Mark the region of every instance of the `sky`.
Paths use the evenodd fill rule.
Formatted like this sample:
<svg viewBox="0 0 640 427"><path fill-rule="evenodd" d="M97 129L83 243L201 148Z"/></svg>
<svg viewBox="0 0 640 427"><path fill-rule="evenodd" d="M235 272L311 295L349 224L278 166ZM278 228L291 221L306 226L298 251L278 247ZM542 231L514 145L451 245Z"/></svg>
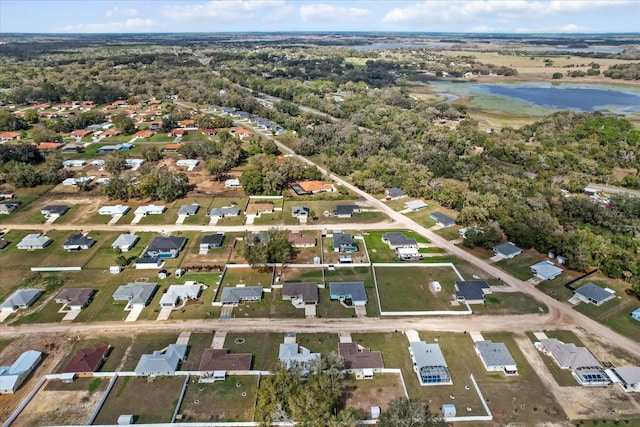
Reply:
<svg viewBox="0 0 640 427"><path fill-rule="evenodd" d="M71 33L238 32L332 31L489 32L516 33L583 33L640 32L640 0L416 0L412 1L288 0L148 0L144 1L104 0L0 0L0 33Z"/></svg>

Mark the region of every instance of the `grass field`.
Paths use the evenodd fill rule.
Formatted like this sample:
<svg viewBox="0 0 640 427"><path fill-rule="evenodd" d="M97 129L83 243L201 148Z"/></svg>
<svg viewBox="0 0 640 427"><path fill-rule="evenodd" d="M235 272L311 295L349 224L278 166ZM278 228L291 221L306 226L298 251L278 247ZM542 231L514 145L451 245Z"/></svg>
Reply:
<svg viewBox="0 0 640 427"><path fill-rule="evenodd" d="M124 414L136 414L135 423L169 423L176 405L186 377L176 376L178 377L156 377L153 381L149 382L146 377L119 377L95 420L95 424L115 424L119 415Z"/></svg>
<svg viewBox="0 0 640 427"><path fill-rule="evenodd" d="M526 294L518 292L508 292L506 293L498 292L485 296L485 305L472 305L473 312L478 314L499 315L537 313L543 314L548 312L548 308L545 304Z"/></svg>
<svg viewBox="0 0 640 427"><path fill-rule="evenodd" d="M533 277L530 267L540 261L545 259L545 257L538 253L532 250L524 250L521 254L511 259L502 260L495 265L521 280L527 280Z"/></svg>
<svg viewBox="0 0 640 427"><path fill-rule="evenodd" d="M350 308L344 307L339 301L330 301L329 282L352 281L363 281L368 301L366 305L367 317L374 317L379 315L378 305L372 273L370 267L338 267L333 271L325 271L326 289L320 289L320 302L317 307L317 313L318 317L327 317L331 318L340 317L355 317L355 313L354 308Z"/></svg>
<svg viewBox="0 0 640 427"><path fill-rule="evenodd" d="M331 352L335 352L338 353L339 336L337 334L321 333L315 333L311 334L305 333L305 334L296 334L296 340L298 344L316 353L321 353L325 355Z"/></svg>
<svg viewBox="0 0 640 427"><path fill-rule="evenodd" d="M390 248L382 239L387 232L388 231L370 231L363 234L364 239L370 260L374 263L378 263L399 262L396 258L395 250ZM419 243L429 243L429 240L420 235L408 230L401 230L405 237L414 239Z"/></svg>
<svg viewBox="0 0 640 427"><path fill-rule="evenodd" d="M184 399L179 412L183 415L183 422L229 422L252 421L254 405L258 386L258 376L229 376L226 380L213 383L190 383L187 387Z"/></svg>
<svg viewBox="0 0 640 427"><path fill-rule="evenodd" d="M226 337L224 347L228 349L230 353L239 354L253 354L252 370L272 370L278 361L279 344L283 342L283 333L266 333L262 334L246 333L229 333Z"/></svg>
<svg viewBox="0 0 640 427"><path fill-rule="evenodd" d="M376 267L375 271L381 303L382 311L414 311L467 310L465 305L452 306L450 302L454 291L454 281L460 279L450 267L414 267L400 266L398 267ZM431 284L434 280L440 282L442 290L438 292L433 291Z"/></svg>

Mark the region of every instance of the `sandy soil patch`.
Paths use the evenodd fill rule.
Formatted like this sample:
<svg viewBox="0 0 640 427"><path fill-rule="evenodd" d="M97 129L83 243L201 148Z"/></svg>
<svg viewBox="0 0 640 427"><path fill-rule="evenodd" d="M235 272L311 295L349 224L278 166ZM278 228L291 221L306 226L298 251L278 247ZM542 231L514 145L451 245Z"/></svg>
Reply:
<svg viewBox="0 0 640 427"><path fill-rule="evenodd" d="M85 424L100 400L101 393L95 393L91 394L87 391L40 391L28 405L13 425L16 426L34 426L76 424Z"/></svg>

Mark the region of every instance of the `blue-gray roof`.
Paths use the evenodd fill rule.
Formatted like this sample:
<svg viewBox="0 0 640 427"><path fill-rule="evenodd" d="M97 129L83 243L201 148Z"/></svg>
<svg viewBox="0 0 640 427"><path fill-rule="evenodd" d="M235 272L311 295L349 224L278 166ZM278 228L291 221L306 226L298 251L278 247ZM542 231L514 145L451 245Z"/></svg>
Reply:
<svg viewBox="0 0 640 427"><path fill-rule="evenodd" d="M437 223L441 224L444 226L450 226L455 224L455 220L447 215L443 213L439 212L433 212L429 214L430 218L434 219Z"/></svg>
<svg viewBox="0 0 640 427"><path fill-rule="evenodd" d="M240 210L238 208L230 207L223 207L221 208L214 208L209 212L209 216L212 217L216 216L220 217L231 216L237 216L240 214Z"/></svg>
<svg viewBox="0 0 640 427"><path fill-rule="evenodd" d="M546 260L545 260L531 266L531 269L535 274L545 278L551 278L555 277L561 273L562 273L562 269L556 266L552 263Z"/></svg>
<svg viewBox="0 0 640 427"><path fill-rule="evenodd" d="M158 286L156 283L140 283L136 282L121 286L117 288L112 298L116 301L127 301L133 304L140 304L147 305L155 293Z"/></svg>
<svg viewBox="0 0 640 427"><path fill-rule="evenodd" d="M334 248L338 248L343 245L352 245L353 243L353 237L351 234L334 232L333 235L333 244Z"/></svg>
<svg viewBox="0 0 640 427"><path fill-rule="evenodd" d="M113 242L111 246L114 247L120 247L124 246L129 247L133 245L138 241L139 237L134 234L124 233L119 235L117 239Z"/></svg>
<svg viewBox="0 0 640 427"><path fill-rule="evenodd" d="M360 208L359 206L355 205L337 205L335 211L334 210L334 215L340 216L347 215L351 216L354 212L359 210Z"/></svg>
<svg viewBox="0 0 640 427"><path fill-rule="evenodd" d="M187 352L187 345L181 344L170 344L164 352L159 351L155 351L151 354L143 354L140 359L134 371L139 375L159 375L171 373L176 371L180 362L184 359Z"/></svg>
<svg viewBox="0 0 640 427"><path fill-rule="evenodd" d="M495 246L493 249L498 253L506 257L512 255L519 253L523 250L514 244L510 242L506 242Z"/></svg>
<svg viewBox="0 0 640 427"><path fill-rule="evenodd" d="M583 296L599 303L603 301L612 297L612 293L590 282L586 284L575 290L575 293Z"/></svg>
<svg viewBox="0 0 640 427"><path fill-rule="evenodd" d="M484 341L480 341L475 344L482 359L487 367L496 366L515 366L516 363L504 343L494 343L491 341L488 340Z"/></svg>
<svg viewBox="0 0 640 427"><path fill-rule="evenodd" d="M313 353L309 350L294 343L281 343L279 350L279 360L287 369L294 363L305 364L309 369L309 367L313 368L315 366L308 366L320 363L321 353Z"/></svg>
<svg viewBox="0 0 640 427"><path fill-rule="evenodd" d="M35 302L42 293L42 291L37 289L19 289L9 296L0 306L1 309L15 309L19 307L28 307Z"/></svg>
<svg viewBox="0 0 640 427"><path fill-rule="evenodd" d="M199 205L197 204L188 204L186 205L182 205L178 211L177 215L193 215L197 213L199 209Z"/></svg>
<svg viewBox="0 0 640 427"><path fill-rule="evenodd" d="M21 354L15 362L10 366L0 366L0 390L11 390L15 391L22 383L26 377L26 373L30 372L37 363L42 357L42 353L34 350L28 350Z"/></svg>
<svg viewBox="0 0 640 427"><path fill-rule="evenodd" d="M402 197L406 195L404 191L400 188L394 187L387 189L387 193L390 198L397 198Z"/></svg>
<svg viewBox="0 0 640 427"><path fill-rule="evenodd" d="M438 366L448 367L448 366L441 350L438 344L431 344L423 341L411 342L410 347L417 367Z"/></svg>
<svg viewBox="0 0 640 427"><path fill-rule="evenodd" d="M78 233L70 235L63 245L64 248L79 246L77 247L86 246L91 247L96 241L92 238Z"/></svg>
<svg viewBox="0 0 640 427"><path fill-rule="evenodd" d="M242 301L249 300L260 300L262 297L263 288L259 286L248 286L244 287L227 287L223 288L220 300L222 304L237 304Z"/></svg>
<svg viewBox="0 0 640 427"><path fill-rule="evenodd" d="M341 297L349 297L354 302L367 302L367 297L364 282L359 281L357 282L330 282L330 294Z"/></svg>

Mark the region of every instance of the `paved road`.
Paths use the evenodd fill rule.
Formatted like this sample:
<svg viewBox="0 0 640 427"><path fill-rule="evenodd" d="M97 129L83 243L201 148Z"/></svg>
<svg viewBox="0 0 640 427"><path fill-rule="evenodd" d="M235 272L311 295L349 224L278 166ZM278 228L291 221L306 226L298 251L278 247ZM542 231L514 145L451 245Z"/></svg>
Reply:
<svg viewBox="0 0 640 427"><path fill-rule="evenodd" d="M608 193L625 194L629 196L640 197L640 191L619 187L611 186L600 184L589 184L588 187L599 190L603 192Z"/></svg>

